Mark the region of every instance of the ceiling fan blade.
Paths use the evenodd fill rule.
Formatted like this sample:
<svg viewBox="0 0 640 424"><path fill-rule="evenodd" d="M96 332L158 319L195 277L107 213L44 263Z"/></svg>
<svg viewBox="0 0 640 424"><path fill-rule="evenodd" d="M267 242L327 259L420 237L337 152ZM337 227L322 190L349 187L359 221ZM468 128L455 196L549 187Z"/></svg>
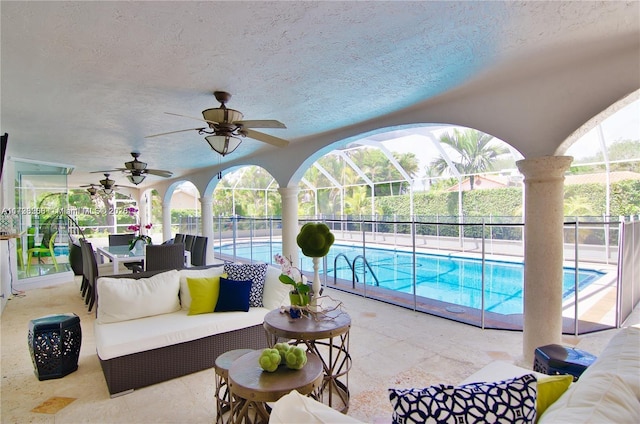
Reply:
<svg viewBox="0 0 640 424"><path fill-rule="evenodd" d="M174 174L172 172L164 170L148 169L147 170L146 168L145 173L154 175L166 178L170 177Z"/></svg>
<svg viewBox="0 0 640 424"><path fill-rule="evenodd" d="M207 127L200 127L196 128L186 129L174 131L157 134L143 137L146 138L151 138L156 137L173 134L183 132L185 132L197 130L202 130L206 128Z"/></svg>
<svg viewBox="0 0 640 424"><path fill-rule="evenodd" d="M175 116L182 117L186 118L200 121L215 124L219 124L218 122L206 120L206 119L184 115L169 112L165 112L165 114L167 114Z"/></svg>
<svg viewBox="0 0 640 424"><path fill-rule="evenodd" d="M92 171L89 173L102 173L102 174L106 173L117 172L122 170L120 169L111 169L113 170L108 170Z"/></svg>
<svg viewBox="0 0 640 424"><path fill-rule="evenodd" d="M289 141L285 140L284 139L267 134L249 129L243 129L246 133L247 137L249 137L277 147L285 147L289 145Z"/></svg>
<svg viewBox="0 0 640 424"><path fill-rule="evenodd" d="M238 121L234 121L234 124L239 124L246 128L273 128L286 129L286 126L282 123L276 120L242 120Z"/></svg>

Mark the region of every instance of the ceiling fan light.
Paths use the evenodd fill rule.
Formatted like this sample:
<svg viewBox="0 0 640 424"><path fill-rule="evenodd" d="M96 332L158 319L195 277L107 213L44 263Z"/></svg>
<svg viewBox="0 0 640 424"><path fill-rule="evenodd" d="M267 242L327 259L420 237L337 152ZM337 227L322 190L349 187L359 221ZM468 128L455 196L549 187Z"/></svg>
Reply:
<svg viewBox="0 0 640 424"><path fill-rule="evenodd" d="M202 112L203 117L206 121L210 121L218 123L229 123L242 120L243 114L237 110L224 108L210 108L212 109L207 109Z"/></svg>
<svg viewBox="0 0 640 424"><path fill-rule="evenodd" d="M137 175L133 174L128 176L127 177L132 184L137 185L143 182L145 178L145 176L143 175Z"/></svg>
<svg viewBox="0 0 640 424"><path fill-rule="evenodd" d="M125 162L125 165L126 169L130 170L139 171L145 170L148 164L143 162L136 160L133 161Z"/></svg>
<svg viewBox="0 0 640 424"><path fill-rule="evenodd" d="M114 190L111 188L106 188L106 187L103 189L102 190L105 195L110 195L112 194Z"/></svg>
<svg viewBox="0 0 640 424"><path fill-rule="evenodd" d="M206 140L211 147L211 148L223 156L233 152L241 143L241 139L233 136L227 136L212 135L205 137Z"/></svg>
<svg viewBox="0 0 640 424"><path fill-rule="evenodd" d="M99 181L102 186L106 189L111 189L114 184L115 184L115 180L112 180L107 177L106 178Z"/></svg>

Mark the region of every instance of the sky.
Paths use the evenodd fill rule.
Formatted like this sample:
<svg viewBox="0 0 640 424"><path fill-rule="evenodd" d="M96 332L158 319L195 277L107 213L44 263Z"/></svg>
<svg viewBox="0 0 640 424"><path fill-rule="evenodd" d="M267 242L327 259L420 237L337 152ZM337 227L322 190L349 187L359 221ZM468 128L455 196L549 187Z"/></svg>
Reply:
<svg viewBox="0 0 640 424"><path fill-rule="evenodd" d="M607 145L619 140L640 140L640 100L636 100L609 117L601 123L605 141ZM426 168L431 161L439 156L438 150L430 146L425 148L424 138L420 136L407 136L382 142L390 151L402 153L413 152L420 161L420 172L418 178L424 176ZM592 156L598 151L600 145L598 137L598 131L597 127L584 135L569 148L566 154L577 159ZM640 152L637 153L640 159Z"/></svg>

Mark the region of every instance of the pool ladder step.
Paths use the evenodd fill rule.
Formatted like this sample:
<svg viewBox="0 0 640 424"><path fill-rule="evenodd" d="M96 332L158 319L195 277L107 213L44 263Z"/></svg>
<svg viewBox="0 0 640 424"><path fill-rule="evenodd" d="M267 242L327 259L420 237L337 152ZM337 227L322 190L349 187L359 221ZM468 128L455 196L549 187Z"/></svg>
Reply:
<svg viewBox="0 0 640 424"><path fill-rule="evenodd" d="M375 285L379 287L379 281L377 277L364 255L358 255L351 262L345 254L341 253L335 256L334 263L334 284L336 284L337 278L337 263L340 258L344 258L344 259L352 272L352 288L355 289L355 283L360 281L359 280L356 270L356 264L358 259L362 259L363 263L363 267L366 267L375 281Z"/></svg>

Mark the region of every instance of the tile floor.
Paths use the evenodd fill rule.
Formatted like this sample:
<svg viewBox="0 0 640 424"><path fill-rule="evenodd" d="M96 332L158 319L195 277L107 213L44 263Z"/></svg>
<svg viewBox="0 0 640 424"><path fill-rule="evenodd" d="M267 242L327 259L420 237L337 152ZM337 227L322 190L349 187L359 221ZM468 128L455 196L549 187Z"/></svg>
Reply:
<svg viewBox="0 0 640 424"><path fill-rule="evenodd" d="M1 330L1 423L212 423L215 416L213 369L208 370L138 390L125 396L110 399L95 351L93 332L93 314L87 312L79 292L80 279L76 277L74 281L58 286L28 291L10 299L2 315ZM349 374L351 402L348 414L365 422L388 422L391 414L387 393L388 387L412 387L440 383L455 384L490 362L498 359L524 366L522 355L522 333L509 331L484 330L334 290L328 289L326 294L343 302L351 316L350 349L354 364ZM72 312L80 315L83 337L78 370L62 379L39 381L34 374L27 343L28 324L31 319L49 314ZM563 342L597 355L617 330L608 330L579 337L565 336ZM628 323L640 323L640 314L637 308Z"/></svg>

